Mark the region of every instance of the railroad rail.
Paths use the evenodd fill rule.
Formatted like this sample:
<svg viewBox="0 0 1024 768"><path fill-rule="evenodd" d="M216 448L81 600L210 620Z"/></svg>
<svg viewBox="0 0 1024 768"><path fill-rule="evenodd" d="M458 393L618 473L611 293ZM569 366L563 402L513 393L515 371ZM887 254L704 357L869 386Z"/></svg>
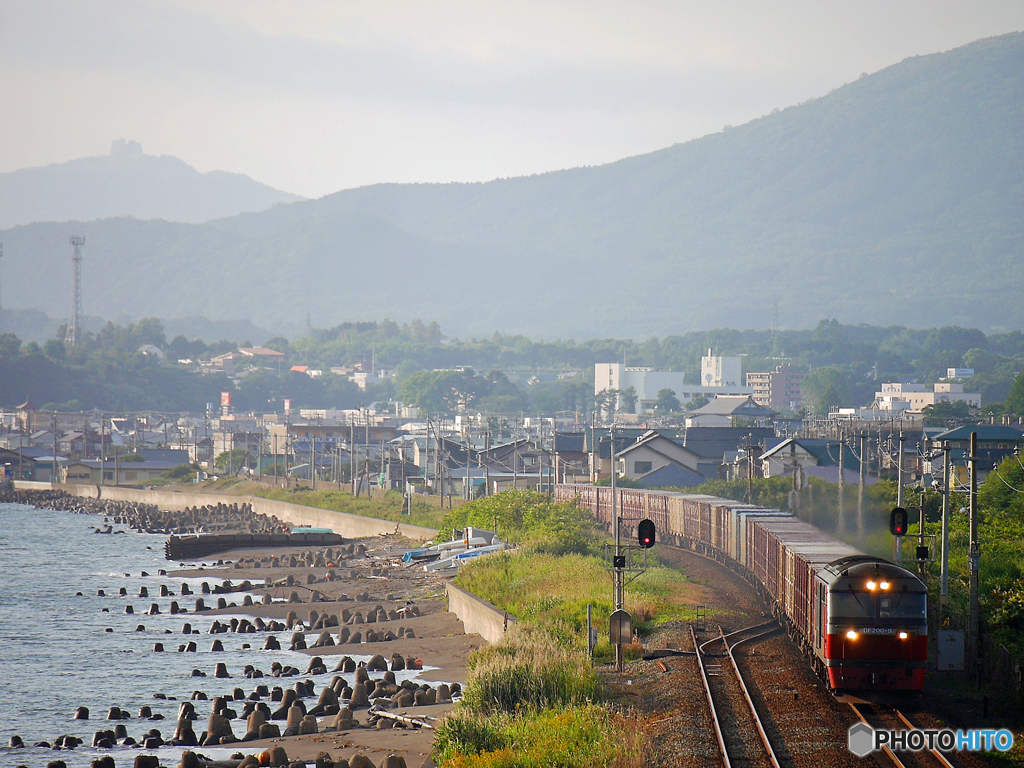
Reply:
<svg viewBox="0 0 1024 768"><path fill-rule="evenodd" d="M732 768L734 761L751 765L762 764L776 768L780 768L780 764L765 730L759 713L750 695L733 652L735 646L761 638L780 629L778 623L773 621L731 632L727 636L720 628L719 635L698 645L694 631L691 626L691 635L714 729L725 768ZM739 721L739 713L745 710L749 715L749 728L757 733L764 751L752 755L745 750L749 740L734 732L743 728ZM731 709L733 728L732 738L727 737L727 729L723 727L723 712L726 708ZM732 672L731 676L718 664L705 663L705 659L728 659ZM724 653L713 657L706 648L719 643L723 645ZM741 635L750 635L731 644L730 639ZM745 705L737 706L738 699L742 699Z"/></svg>
<svg viewBox="0 0 1024 768"><path fill-rule="evenodd" d="M905 728L912 731L917 728L903 713L895 709L886 712L877 706L866 702L858 702L846 701L846 703L861 722L872 727L880 726L887 728ZM911 768L915 766L934 765L936 762L944 768L956 768L946 756L934 749L925 749L918 752L903 751L895 752L886 745L882 745L883 752L897 768ZM871 707L876 719L876 725L869 722L860 707Z"/></svg>

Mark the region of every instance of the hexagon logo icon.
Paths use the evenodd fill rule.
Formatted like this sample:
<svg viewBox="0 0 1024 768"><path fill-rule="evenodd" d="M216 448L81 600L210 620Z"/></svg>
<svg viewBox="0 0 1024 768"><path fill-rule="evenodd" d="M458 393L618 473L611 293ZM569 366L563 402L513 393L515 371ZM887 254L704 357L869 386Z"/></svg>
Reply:
<svg viewBox="0 0 1024 768"><path fill-rule="evenodd" d="M848 728L848 748L850 752L859 757L864 757L874 751L874 729L869 725L862 723L858 723Z"/></svg>

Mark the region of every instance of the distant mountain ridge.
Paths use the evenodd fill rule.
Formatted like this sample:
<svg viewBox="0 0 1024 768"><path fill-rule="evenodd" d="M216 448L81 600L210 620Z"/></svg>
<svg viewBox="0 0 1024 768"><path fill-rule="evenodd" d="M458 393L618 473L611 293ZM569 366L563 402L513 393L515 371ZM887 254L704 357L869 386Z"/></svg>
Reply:
<svg viewBox="0 0 1024 768"><path fill-rule="evenodd" d="M23 169L0 174L0 228L50 221L91 220L120 217L198 223L251 211L261 211L279 203L293 202L304 198L271 188L244 175L219 171L201 173L176 157L145 155L138 141L114 140L110 156L88 157L42 167Z"/></svg>
<svg viewBox="0 0 1024 768"><path fill-rule="evenodd" d="M488 335L496 330L542 337L648 336L719 327L769 328L777 302L780 327L811 328L824 316L850 323L919 327L972 326L990 332L1024 326L1024 37L1017 32L942 53L908 59L816 99L694 141L602 166L472 184L374 185L197 225L117 220L90 222L83 274L86 313L98 302L120 302L132 316L199 316L250 319L276 332L301 330L308 314L316 328L356 319L434 319L451 335ZM4 285L12 271L30 285L35 269L70 276L69 224L39 224L5 233ZM51 315L66 315L71 289L29 297Z"/></svg>

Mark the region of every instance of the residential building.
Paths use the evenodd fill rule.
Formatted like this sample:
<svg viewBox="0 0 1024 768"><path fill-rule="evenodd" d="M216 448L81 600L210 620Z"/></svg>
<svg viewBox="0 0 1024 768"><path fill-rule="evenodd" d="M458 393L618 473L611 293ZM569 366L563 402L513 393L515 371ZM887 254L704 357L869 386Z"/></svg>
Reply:
<svg viewBox="0 0 1024 768"><path fill-rule="evenodd" d="M748 395L720 395L695 411L687 418L686 423L687 428L700 426L715 427L725 427L738 426L737 420L759 420L763 421L777 415L777 412L758 404Z"/></svg>
<svg viewBox="0 0 1024 768"><path fill-rule="evenodd" d="M780 364L774 371L760 372L747 372L746 377L746 383L752 390L752 397L754 401L763 406L777 411L786 410L798 410L802 399L801 386L805 373L795 371L789 364Z"/></svg>
<svg viewBox="0 0 1024 768"><path fill-rule="evenodd" d="M656 371L649 367L632 367L614 363L595 363L595 396L606 390L621 391L632 387L637 396L637 413L653 412L660 389L670 389L682 405L699 397L712 398L718 395L746 395L752 392L751 388L740 383L740 357L713 357L709 355L702 359L702 382L698 384L686 384L684 372L678 371ZM621 394L616 409L622 410Z"/></svg>
<svg viewBox="0 0 1024 768"><path fill-rule="evenodd" d="M705 479L698 470L699 456L676 441L656 431L649 431L638 440L622 450L617 454L618 474L632 480L641 480L669 467L675 467L677 471L672 473L674 478L689 486L701 484ZM686 472L679 472L680 468Z"/></svg>
<svg viewBox="0 0 1024 768"><path fill-rule="evenodd" d="M875 393L873 408L895 414L905 411L920 413L924 407L942 402L965 402L973 409L981 406L981 397L979 393L965 393L962 382L938 382L933 385L933 390L929 392L921 383L892 382L882 384L881 391Z"/></svg>

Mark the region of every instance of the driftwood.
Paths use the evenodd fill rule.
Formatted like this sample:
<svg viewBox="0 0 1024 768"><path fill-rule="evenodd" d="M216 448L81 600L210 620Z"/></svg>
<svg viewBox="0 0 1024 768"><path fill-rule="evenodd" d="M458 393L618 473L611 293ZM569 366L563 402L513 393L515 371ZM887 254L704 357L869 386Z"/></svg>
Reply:
<svg viewBox="0 0 1024 768"><path fill-rule="evenodd" d="M367 713L370 717L390 719L414 728L422 728L433 729L433 726L426 722L427 719L434 719L427 716L416 718L395 714L373 706Z"/></svg>

